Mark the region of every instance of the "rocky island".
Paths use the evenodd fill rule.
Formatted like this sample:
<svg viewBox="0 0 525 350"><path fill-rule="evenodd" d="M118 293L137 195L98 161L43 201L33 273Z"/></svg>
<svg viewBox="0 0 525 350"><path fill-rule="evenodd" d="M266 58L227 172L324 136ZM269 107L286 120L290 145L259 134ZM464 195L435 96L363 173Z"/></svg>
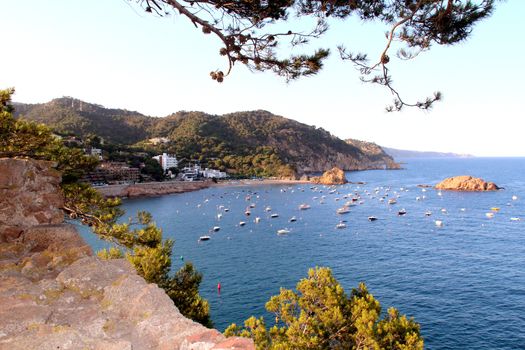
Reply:
<svg viewBox="0 0 525 350"><path fill-rule="evenodd" d="M480 178L465 175L463 176L457 176L448 178L442 181L435 186L436 189L444 190L465 191L494 191L502 189L493 182L487 182Z"/></svg>
<svg viewBox="0 0 525 350"><path fill-rule="evenodd" d="M332 168L332 169L325 172L319 177L312 177L311 182L316 184L331 185L341 185L347 183L347 179L346 179L344 171L337 167Z"/></svg>

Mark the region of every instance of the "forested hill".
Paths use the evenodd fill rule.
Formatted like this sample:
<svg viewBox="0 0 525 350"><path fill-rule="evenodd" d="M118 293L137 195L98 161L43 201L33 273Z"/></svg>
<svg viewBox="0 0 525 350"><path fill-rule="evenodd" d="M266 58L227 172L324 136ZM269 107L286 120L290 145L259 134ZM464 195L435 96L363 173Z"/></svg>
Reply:
<svg viewBox="0 0 525 350"><path fill-rule="evenodd" d="M266 166L271 163L273 168L281 167L281 170L262 174L283 173L283 166L290 166L296 173L315 172L323 171L335 166L348 170L379 168L397 168L393 159L382 151L374 153L368 150L360 143L348 143L332 135L327 131L263 111L237 112L220 116L207 114L200 112L178 112L163 118L154 118L145 116L137 112L117 109L109 109L70 98L60 98L44 104L27 105L19 103L15 104L17 116L47 124L57 131L73 133L80 136L95 134L110 142L130 145L138 143L144 147L148 147L148 139L156 137L167 137L171 142L158 146L162 150L176 153L178 157L190 159L213 160L212 166L240 170L245 173L249 173L249 167Z"/></svg>
<svg viewBox="0 0 525 350"><path fill-rule="evenodd" d="M87 103L80 100L69 97L58 98L46 103L38 104L32 104L14 103L15 109L15 117L22 116L23 118L45 124L51 127L57 132L70 133L83 137L89 134L95 134L111 142L123 144L133 144L149 137L148 130L154 123L156 118L148 117L137 112L120 109L111 109L95 104Z"/></svg>

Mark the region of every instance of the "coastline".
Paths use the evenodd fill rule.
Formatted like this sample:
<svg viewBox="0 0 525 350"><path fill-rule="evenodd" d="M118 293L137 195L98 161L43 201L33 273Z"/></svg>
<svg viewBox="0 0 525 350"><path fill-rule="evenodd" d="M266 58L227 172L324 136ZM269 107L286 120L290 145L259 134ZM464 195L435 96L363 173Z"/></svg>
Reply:
<svg viewBox="0 0 525 350"><path fill-rule="evenodd" d="M130 184L110 185L99 187L93 187L101 194L106 197L133 198L141 197L158 196L170 194L190 192L212 187L234 187L251 186L275 184L276 185L284 185L307 184L312 182L301 180L290 180L268 179L258 180L244 179L242 180L229 180L216 183L212 181L176 181L154 182Z"/></svg>

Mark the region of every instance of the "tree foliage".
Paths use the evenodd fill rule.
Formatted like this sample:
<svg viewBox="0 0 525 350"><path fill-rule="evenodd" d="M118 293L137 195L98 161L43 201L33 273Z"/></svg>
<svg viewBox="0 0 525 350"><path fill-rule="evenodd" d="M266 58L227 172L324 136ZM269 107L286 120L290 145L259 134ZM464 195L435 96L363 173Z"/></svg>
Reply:
<svg viewBox="0 0 525 350"><path fill-rule="evenodd" d="M62 183L62 189L65 199L63 209L73 219L79 219L84 224L88 225L101 238L116 244L123 249L113 248L100 252L99 256L105 258L119 258L125 255L136 270L146 281L157 284L166 291L183 314L207 326L211 325L208 302L200 297L198 290L202 277L189 263L173 276L170 273L173 241L163 239L161 229L153 222L151 214L139 211L135 219L129 219L127 223L118 221L125 214L120 207L121 202L118 198L107 199L89 185L75 181L84 171L96 165L96 159L84 155L82 150L65 147L60 140L53 135L48 127L19 119L15 119L12 114L11 96L15 90L0 90L0 156L15 157L25 157L56 161L57 168L63 172L66 181Z"/></svg>
<svg viewBox="0 0 525 350"><path fill-rule="evenodd" d="M441 96L439 92L426 99L413 103L406 103L393 86L389 68L392 49L397 48L397 57L402 60L414 59L419 53L430 49L432 45L453 45L467 38L475 24L493 12L495 0L279 0L275 1L257 0L226 1L222 0L128 0L137 2L148 12L163 16L175 11L186 17L205 34L214 34L223 44L218 54L227 57L228 71L216 70L210 73L211 78L220 82L229 74L236 63L246 64L251 70L271 71L290 80L315 74L321 69L330 52L330 48L317 48L307 54L298 54L293 50L287 49L286 44L295 47L307 44L314 38L319 38L328 31L331 21L343 21L357 18L363 21L371 21L383 23L387 29L384 49L370 60L368 54L350 51L341 44L337 49L342 59L350 61L360 71L362 81L382 85L388 88L394 96L394 105L387 107L388 111L399 110L406 106L413 106L428 110ZM294 18L303 19L298 23L291 23ZM305 30L305 23L311 26Z"/></svg>
<svg viewBox="0 0 525 350"><path fill-rule="evenodd" d="M332 274L330 268L316 268L308 271L308 277L299 281L296 287L297 291L281 288L280 294L272 297L266 304L266 309L275 316L274 325L268 328L263 317L258 319L253 316L244 322L244 328L232 323L225 331L226 336L240 336L252 338L258 350L291 350L324 349L345 350L350 349L377 350L381 349L414 350L423 349L423 340L420 334L420 327L414 320L402 315L394 308L390 308L386 316L381 318L381 305L368 291L363 282L348 296Z"/></svg>

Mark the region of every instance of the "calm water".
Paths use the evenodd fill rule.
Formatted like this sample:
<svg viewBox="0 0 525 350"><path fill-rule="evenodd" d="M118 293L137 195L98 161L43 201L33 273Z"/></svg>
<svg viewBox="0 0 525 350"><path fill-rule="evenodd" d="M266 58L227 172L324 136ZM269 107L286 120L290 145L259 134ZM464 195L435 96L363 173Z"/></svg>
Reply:
<svg viewBox="0 0 525 350"><path fill-rule="evenodd" d="M130 213L140 210L150 210L166 236L175 239L174 267L178 268L185 261L192 261L204 275L200 293L210 301L212 317L216 327L222 330L231 322L240 323L251 315L265 315L264 305L271 295L278 294L280 286L294 288L298 280L306 276L308 268L316 266L329 266L348 292L361 281L365 281L371 292L381 302L384 311L392 305L421 323L426 349L525 349L525 158L499 159L432 159L407 161L406 170L353 172L346 175L350 181L365 181L365 185L345 185L336 187L335 194L322 185L315 191L310 185L290 186L263 185L248 187L221 187L183 194L125 201L124 208ZM417 184L435 184L447 176L470 174L482 177L506 188L502 191L489 193L465 193L443 192L441 196L433 189L422 190ZM335 213L347 200L342 196L360 193L362 204L352 207L350 213L342 216ZM502 208L491 219L486 216L492 206ZM347 220L347 229L336 229L335 225L342 219ZM213 236L210 241L198 243L198 237L207 234ZM250 217L245 216L244 211L250 203L255 204ZM284 236L277 235L276 230L287 227L291 232ZM302 203L311 204L311 209L302 211L297 208ZM397 204L389 205L386 200L397 196ZM209 234L212 226L220 226L220 232ZM396 215L402 207L408 212L404 217ZM366 219L372 214L380 219L372 223ZM440 228L436 227L435 220L442 220L445 225ZM215 289L219 281L222 286L221 295ZM378 197L387 193L388 197L382 203ZM297 223L288 222L291 216L297 216ZM260 224L253 223L256 216L262 217ZM424 216L426 210L432 211L432 217ZM279 218L270 218L271 213L279 213ZM520 217L522 221L511 221L510 217ZM239 221L247 221L244 227L239 226ZM271 205L271 212L263 210ZM225 212L220 205L231 210Z"/></svg>

